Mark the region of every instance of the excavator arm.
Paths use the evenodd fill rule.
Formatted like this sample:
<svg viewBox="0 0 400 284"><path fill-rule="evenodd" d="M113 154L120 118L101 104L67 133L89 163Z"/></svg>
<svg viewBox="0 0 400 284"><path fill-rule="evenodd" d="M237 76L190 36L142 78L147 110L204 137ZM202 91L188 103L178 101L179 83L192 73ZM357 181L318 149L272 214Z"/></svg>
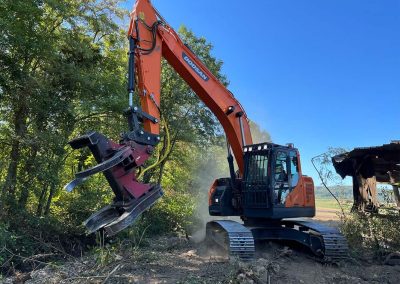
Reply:
<svg viewBox="0 0 400 284"><path fill-rule="evenodd" d="M178 34L172 29L151 4L149 0L137 0L132 13L128 35L131 39L131 62L135 61L135 73L132 69L129 74L137 74L138 82L138 92L143 110L160 121L159 105L162 94L160 94L161 58L163 57L186 82L204 103L215 115L224 129L228 141L231 146L239 168L240 173L243 173L243 145L252 144L250 129L246 114L243 108L233 95L208 69L203 63L180 38ZM144 120L144 129L154 134L159 134L159 125L149 120ZM130 85L129 92L133 93L134 89Z"/></svg>
<svg viewBox="0 0 400 284"><path fill-rule="evenodd" d="M215 115L221 124L226 134L229 152L231 148L238 165L240 177L244 172L243 147L248 144L253 144L248 119L243 108L233 95L208 69L203 63L180 38L178 34L174 31L155 9L149 0L137 0L131 15L128 35L129 43L129 65L128 80L129 108L124 112L128 120L129 131L123 134L119 142L115 142L96 132L88 133L71 141L70 145L76 150L88 146L98 163L95 167L76 174L75 179L66 186L66 190L71 190L92 175L100 172L104 174L115 195L114 203L93 214L85 223L89 233L102 229L110 236L122 230L134 222L139 215L157 201L162 195L161 185L144 184L139 181L140 177L139 170L151 156L160 140L160 124L162 117L160 108L161 98L161 59L165 59L187 83L203 102ZM231 153L229 161L231 172L231 178L235 180L235 173L233 167L233 158ZM134 106L133 101L134 94L140 97L140 106Z"/></svg>

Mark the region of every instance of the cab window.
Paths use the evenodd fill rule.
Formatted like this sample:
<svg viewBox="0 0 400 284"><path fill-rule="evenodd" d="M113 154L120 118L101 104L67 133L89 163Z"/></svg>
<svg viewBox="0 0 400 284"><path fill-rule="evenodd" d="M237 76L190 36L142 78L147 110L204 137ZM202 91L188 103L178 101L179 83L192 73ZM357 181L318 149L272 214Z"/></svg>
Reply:
<svg viewBox="0 0 400 284"><path fill-rule="evenodd" d="M297 154L295 151L291 151L290 154L290 167L291 185L293 189L298 183L299 179L299 178L298 159Z"/></svg>
<svg viewBox="0 0 400 284"><path fill-rule="evenodd" d="M274 203L277 205L283 206L285 202L287 194L289 193L288 160L288 153L285 151L278 151L276 155L275 166L274 180L275 180L273 188L274 190Z"/></svg>
<svg viewBox="0 0 400 284"><path fill-rule="evenodd" d="M253 183L255 183L266 184L268 175L268 156L266 155L251 155L248 157L247 168L247 173L245 178L246 182Z"/></svg>
<svg viewBox="0 0 400 284"><path fill-rule="evenodd" d="M275 181L280 182L287 182L288 180L287 161L287 153L285 152L280 152L282 151L278 152L276 157L275 172Z"/></svg>

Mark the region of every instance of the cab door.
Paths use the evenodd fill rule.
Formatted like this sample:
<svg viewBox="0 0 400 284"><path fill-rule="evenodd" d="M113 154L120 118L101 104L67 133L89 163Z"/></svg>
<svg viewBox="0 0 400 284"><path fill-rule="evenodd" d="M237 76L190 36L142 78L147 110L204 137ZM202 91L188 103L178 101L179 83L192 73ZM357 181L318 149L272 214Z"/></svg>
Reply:
<svg viewBox="0 0 400 284"><path fill-rule="evenodd" d="M299 179L299 175L298 160L296 151L294 150L278 149L276 153L274 161L274 170L272 186L273 190L272 192L273 194L272 200L276 206L285 206L286 197L291 193L298 183Z"/></svg>
<svg viewBox="0 0 400 284"><path fill-rule="evenodd" d="M272 188L273 188L272 192L273 194L272 198L274 205L279 206L284 205L285 197L289 189L288 161L288 152L283 149L278 149L275 154L273 176Z"/></svg>

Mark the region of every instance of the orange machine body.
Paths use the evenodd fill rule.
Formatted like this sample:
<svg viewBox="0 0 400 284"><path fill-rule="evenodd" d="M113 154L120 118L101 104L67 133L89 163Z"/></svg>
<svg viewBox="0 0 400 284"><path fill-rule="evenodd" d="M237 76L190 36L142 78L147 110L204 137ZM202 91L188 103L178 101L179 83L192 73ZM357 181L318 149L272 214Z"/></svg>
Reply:
<svg viewBox="0 0 400 284"><path fill-rule="evenodd" d="M315 208L314 182L312 178L307 176L303 176L301 166L300 159L300 155L297 151L297 157L299 162L298 165L300 177L299 182L295 188L289 194L286 199L285 204L286 207L310 207Z"/></svg>

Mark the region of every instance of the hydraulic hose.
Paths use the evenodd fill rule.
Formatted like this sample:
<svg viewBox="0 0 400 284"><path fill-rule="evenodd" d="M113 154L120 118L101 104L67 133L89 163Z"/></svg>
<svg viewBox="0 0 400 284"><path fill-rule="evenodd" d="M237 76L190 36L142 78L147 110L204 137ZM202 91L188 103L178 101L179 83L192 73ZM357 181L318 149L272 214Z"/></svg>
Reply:
<svg viewBox="0 0 400 284"><path fill-rule="evenodd" d="M166 159L171 149L170 136L168 125L164 119L162 119L163 124L164 124L165 135L166 143L166 147L163 156L160 157L160 151L158 151L158 154L156 162L146 168L143 169L140 173L138 177L138 179L142 178L145 172L146 172L156 167L162 162Z"/></svg>

